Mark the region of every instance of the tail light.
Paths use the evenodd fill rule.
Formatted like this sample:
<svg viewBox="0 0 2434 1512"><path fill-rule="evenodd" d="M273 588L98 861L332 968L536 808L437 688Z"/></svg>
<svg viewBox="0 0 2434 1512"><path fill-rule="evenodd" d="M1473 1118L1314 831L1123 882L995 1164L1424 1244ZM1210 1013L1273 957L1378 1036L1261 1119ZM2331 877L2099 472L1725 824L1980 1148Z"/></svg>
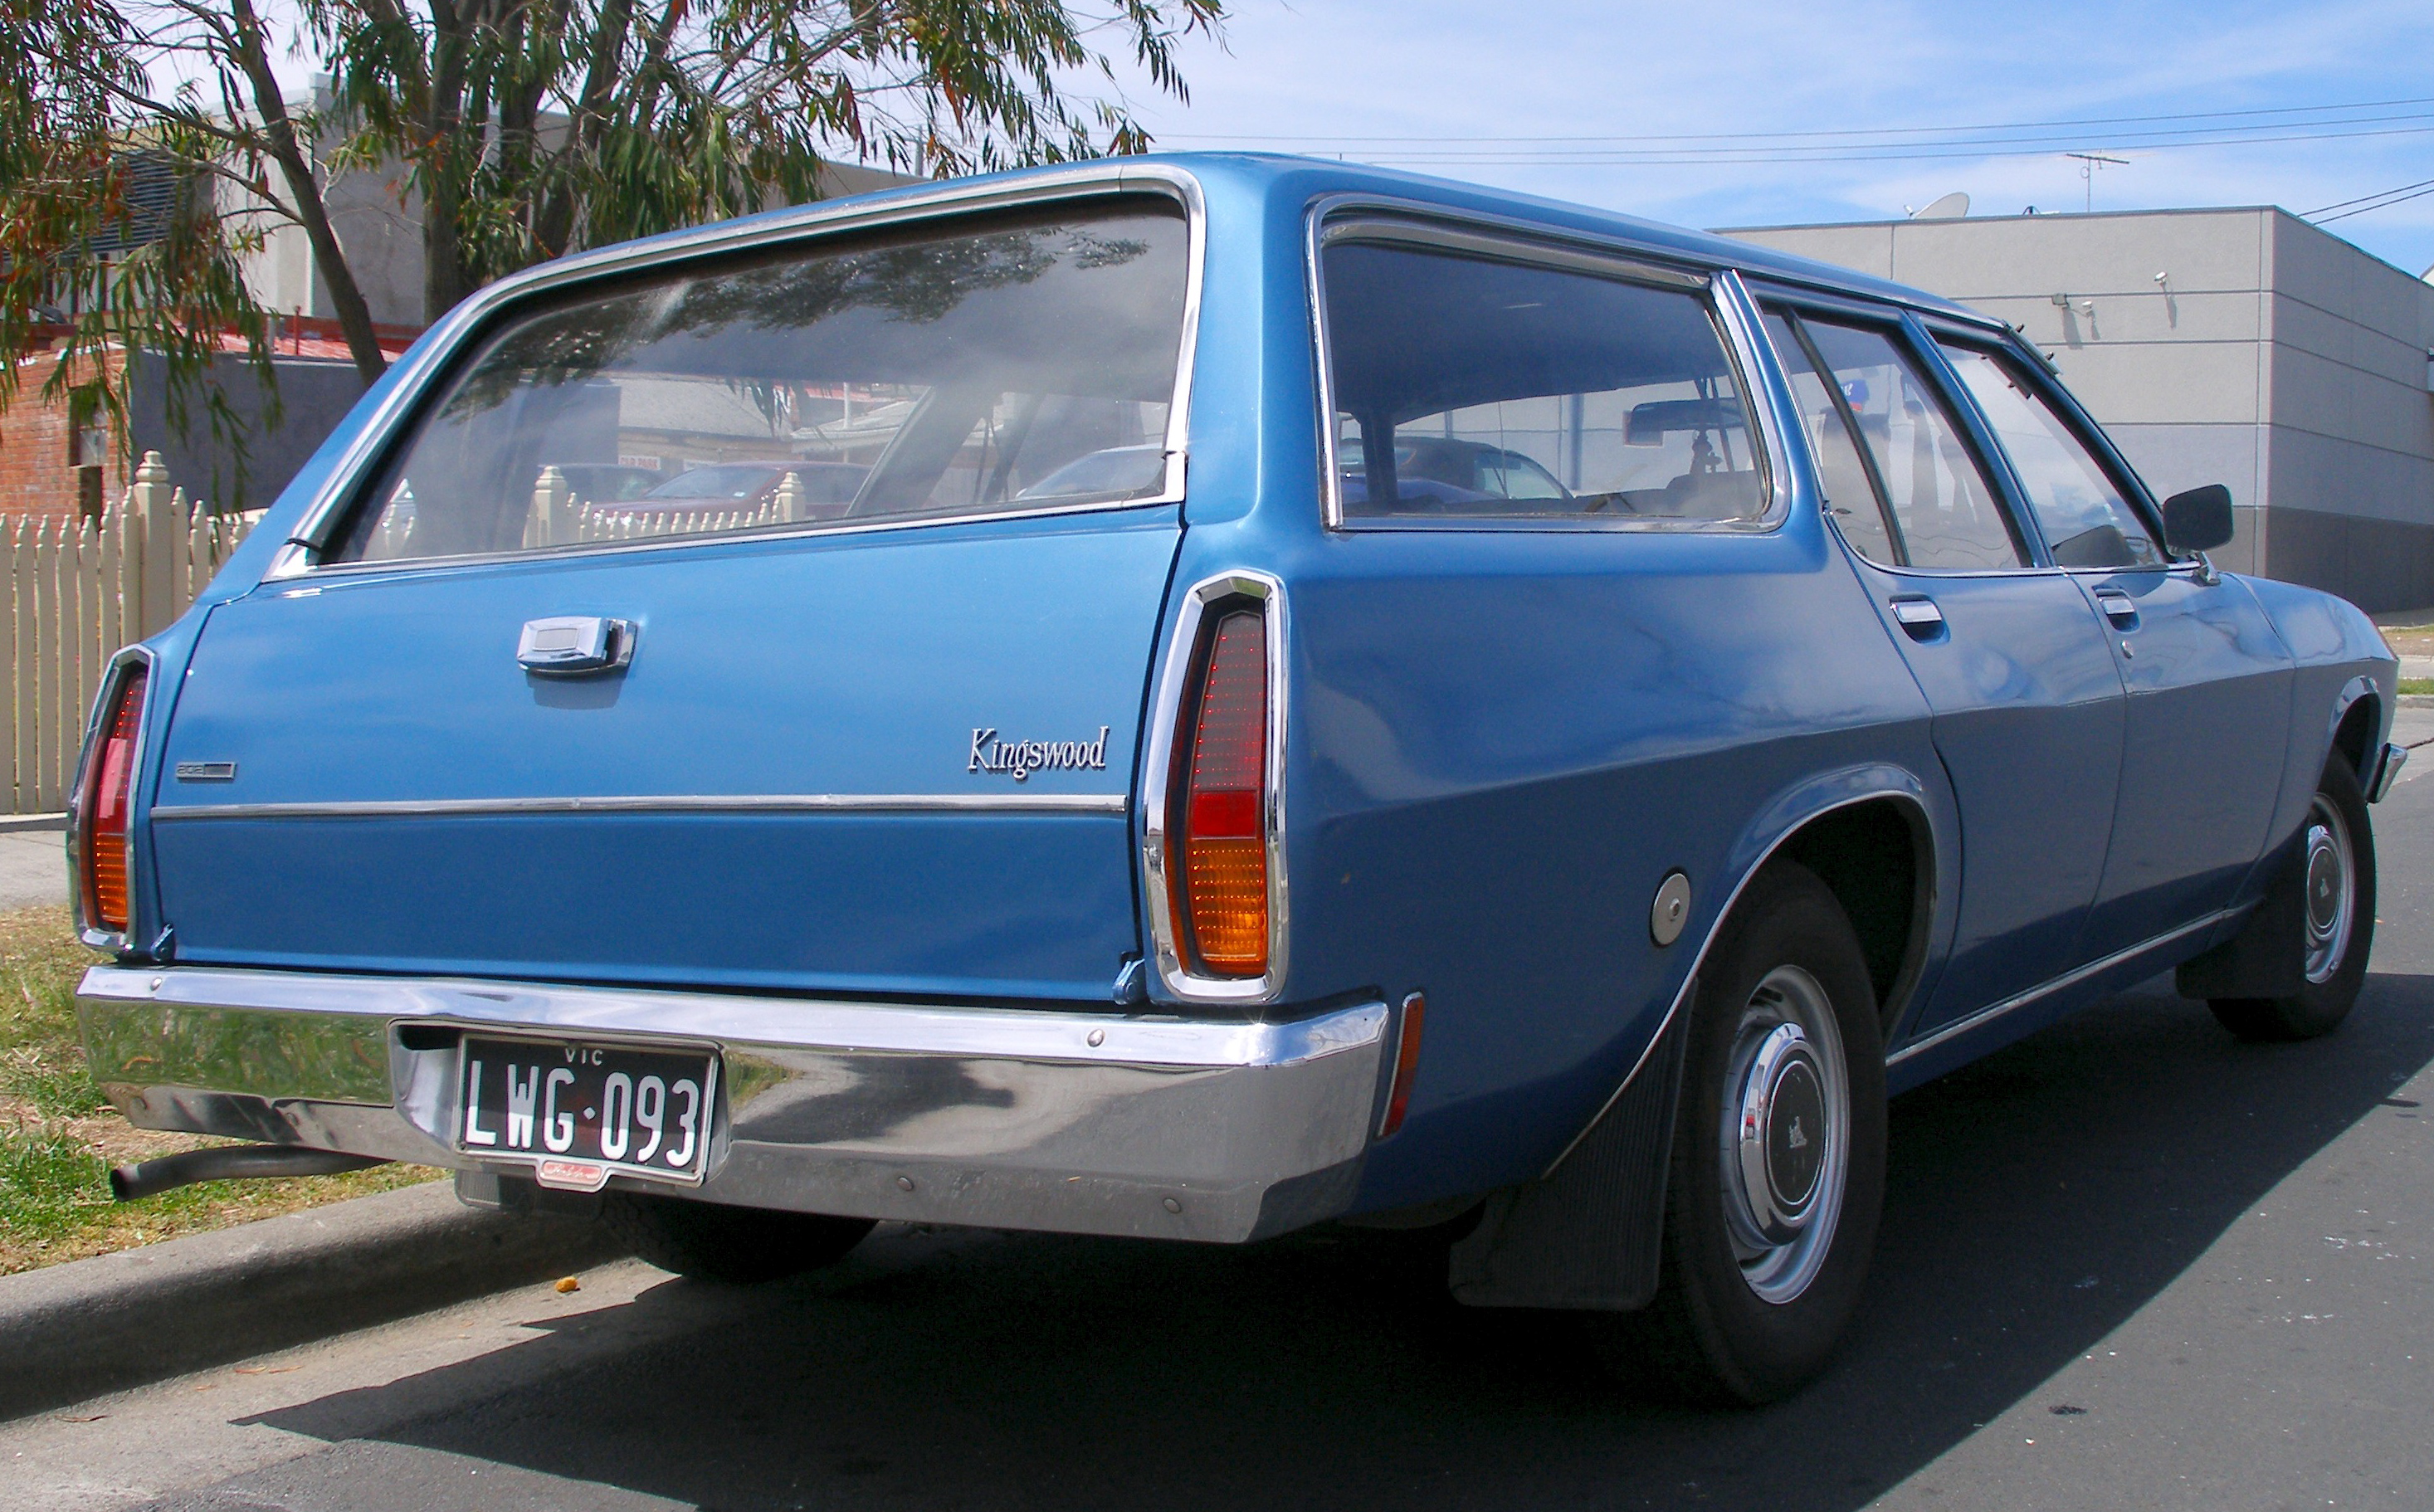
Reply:
<svg viewBox="0 0 2434 1512"><path fill-rule="evenodd" d="M1238 992L1269 976L1276 961L1272 749L1276 733L1273 682L1274 584L1243 576L1206 583L1193 596L1187 625L1191 649L1174 705L1162 816L1165 922L1174 969L1212 988L1220 982L1242 983Z"/></svg>
<svg viewBox="0 0 2434 1512"><path fill-rule="evenodd" d="M148 666L141 660L130 660L106 693L88 738L77 796L75 855L79 880L79 902L87 930L124 935L130 925L131 833L130 816Z"/></svg>

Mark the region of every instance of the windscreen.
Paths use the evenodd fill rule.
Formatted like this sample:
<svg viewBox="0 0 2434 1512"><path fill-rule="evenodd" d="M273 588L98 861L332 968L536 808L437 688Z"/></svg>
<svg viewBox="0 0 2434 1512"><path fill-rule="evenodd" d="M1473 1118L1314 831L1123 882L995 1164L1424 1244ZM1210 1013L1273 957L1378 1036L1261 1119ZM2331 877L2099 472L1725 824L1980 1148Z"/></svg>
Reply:
<svg viewBox="0 0 2434 1512"><path fill-rule="evenodd" d="M325 560L366 562L580 547L653 537L954 518L1145 499L1162 491L1169 406L1175 391L1186 288L1186 221L1159 203L1127 202L825 249L698 266L506 319L428 403Z"/></svg>

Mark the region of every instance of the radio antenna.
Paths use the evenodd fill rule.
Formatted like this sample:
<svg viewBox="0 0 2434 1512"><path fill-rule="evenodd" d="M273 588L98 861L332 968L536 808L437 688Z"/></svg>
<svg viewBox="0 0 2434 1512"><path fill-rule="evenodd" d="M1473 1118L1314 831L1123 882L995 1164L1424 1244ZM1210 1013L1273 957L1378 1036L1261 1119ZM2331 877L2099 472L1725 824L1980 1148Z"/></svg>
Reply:
<svg viewBox="0 0 2434 1512"><path fill-rule="evenodd" d="M2080 173L2084 184L2083 211L2092 213L2092 199L2093 179L2097 171L2106 165L2126 165L2128 160L2100 152L2067 152L2064 156L2081 162Z"/></svg>

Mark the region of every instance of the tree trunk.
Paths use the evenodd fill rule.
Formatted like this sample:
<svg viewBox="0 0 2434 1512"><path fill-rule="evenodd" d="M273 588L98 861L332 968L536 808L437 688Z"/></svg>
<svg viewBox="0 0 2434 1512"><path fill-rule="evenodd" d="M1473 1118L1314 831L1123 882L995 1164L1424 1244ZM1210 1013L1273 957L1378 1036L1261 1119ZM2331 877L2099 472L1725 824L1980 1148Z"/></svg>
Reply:
<svg viewBox="0 0 2434 1512"><path fill-rule="evenodd" d="M313 252L316 269L328 290L351 358L367 387L379 379L387 368L367 304L332 227L313 165L299 140L277 80L268 63L260 22L249 0L231 0L239 63L252 90L265 130Z"/></svg>
<svg viewBox="0 0 2434 1512"><path fill-rule="evenodd" d="M470 148L461 141L470 44L464 13L450 0L432 0L433 57L428 112L423 126L428 153L423 180L424 319L434 323L469 293L459 220L464 198L461 160Z"/></svg>

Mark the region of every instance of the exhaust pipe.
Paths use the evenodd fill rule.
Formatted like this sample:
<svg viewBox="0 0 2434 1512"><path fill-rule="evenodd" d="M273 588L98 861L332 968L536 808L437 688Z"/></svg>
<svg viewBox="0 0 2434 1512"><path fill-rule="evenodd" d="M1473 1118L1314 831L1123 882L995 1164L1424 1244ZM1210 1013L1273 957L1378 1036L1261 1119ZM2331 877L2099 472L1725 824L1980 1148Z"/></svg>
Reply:
<svg viewBox="0 0 2434 1512"><path fill-rule="evenodd" d="M117 1166L110 1172L109 1181L114 1201L134 1201L183 1186L208 1180L310 1176L345 1173L388 1163L386 1159L294 1146L258 1144L199 1149Z"/></svg>

